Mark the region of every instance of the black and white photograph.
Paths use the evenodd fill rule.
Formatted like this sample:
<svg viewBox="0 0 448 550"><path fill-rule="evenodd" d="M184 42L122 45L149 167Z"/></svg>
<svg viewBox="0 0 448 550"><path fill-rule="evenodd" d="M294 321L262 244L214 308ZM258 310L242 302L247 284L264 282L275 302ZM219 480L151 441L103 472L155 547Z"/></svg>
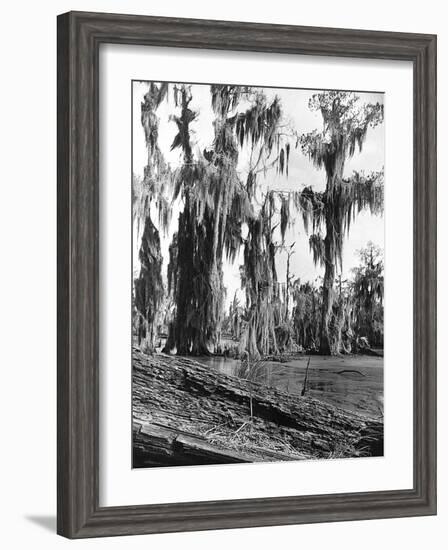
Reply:
<svg viewBox="0 0 448 550"><path fill-rule="evenodd" d="M67 550L68 541L98 550L126 545L126 550L240 550L302 547L317 550L378 550L383 541L398 541L406 550L445 549L448 512L448 440L446 436L448 368L437 369L448 327L447 250L448 163L442 158L448 142L444 121L448 120L448 29L442 3L430 0L419 11L381 0L361 10L359 2L183 2L93 1L89 9L80 1L38 3L24 0L5 4L2 34L2 200L2 413L2 537L4 549Z"/></svg>
<svg viewBox="0 0 448 550"><path fill-rule="evenodd" d="M235 85L132 81L133 314L132 319L133 420L133 468L169 466L383 456L384 234L384 94L372 92L269 88Z"/></svg>

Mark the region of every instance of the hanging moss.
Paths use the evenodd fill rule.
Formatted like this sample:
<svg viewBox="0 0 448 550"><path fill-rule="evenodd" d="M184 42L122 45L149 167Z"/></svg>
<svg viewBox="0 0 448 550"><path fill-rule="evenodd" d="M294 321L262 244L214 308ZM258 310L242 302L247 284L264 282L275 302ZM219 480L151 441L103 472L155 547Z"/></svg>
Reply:
<svg viewBox="0 0 448 550"><path fill-rule="evenodd" d="M241 181L237 171L238 158L241 147L249 147L256 151L259 163L265 159L277 142L275 135L281 114L280 105L277 97L269 104L265 96L246 87L215 85L211 87L211 103L215 115L213 144L201 154L193 155L190 139L190 125L196 118L196 113L190 110L191 90L188 86L175 87L176 103L181 109L180 115L171 117L178 129L171 148L182 148L184 155L184 163L174 176L174 197L181 196L184 204L183 210L179 217L176 253L170 261L169 278L176 305L175 318L170 330L176 337L168 337L179 354L204 354L218 345L223 317L223 303L225 291L222 280L223 256L234 262L243 243L241 228L244 223L253 224L256 217L252 203L255 191L257 162L253 165L245 186ZM269 263L271 272L275 271L275 247L271 242ZM250 108L238 113L239 103L244 99L250 103ZM269 195L270 208L274 208L273 197ZM286 163L284 159L282 171Z"/></svg>
<svg viewBox="0 0 448 550"><path fill-rule="evenodd" d="M157 335L157 322L159 307L163 298L163 284L161 275L162 261L162 257L160 251L160 243L159 234L149 215L146 219L139 255L140 263L141 267L139 277L134 281L135 297L135 304L137 309L138 321L137 329L138 333L138 342L142 350L152 352L155 346L155 339Z"/></svg>
<svg viewBox="0 0 448 550"><path fill-rule="evenodd" d="M140 346L147 351L153 352L155 346L155 342L164 292L161 273L162 267L162 259L160 249L160 236L151 218L151 205L155 206L159 214L160 227L166 229L170 221L170 210L167 197L170 189L172 174L163 157L158 145L158 134L159 120L156 113L157 109L165 97L168 89L167 85L152 82L141 104L141 122L144 130L148 157L143 179L133 178L132 194L133 208L133 219L137 227L137 235L139 235L141 224L144 228L139 252L140 268L140 274L134 282L134 301L136 320L135 325Z"/></svg>
<svg viewBox="0 0 448 550"><path fill-rule="evenodd" d="M369 241L366 248L358 251L361 262L359 267L355 268L353 271L354 278L350 288L353 301L353 325L357 344L360 339L365 339L370 346L379 347L383 346L384 321L383 314L384 282L384 277L383 273L384 269L382 250Z"/></svg>
<svg viewBox="0 0 448 550"><path fill-rule="evenodd" d="M344 178L344 162L353 155L357 148L361 151L369 127L374 127L383 121L383 106L378 103L359 106L359 98L355 93L331 91L313 95L309 104L311 110L320 111L323 121L323 128L321 132L315 131L301 136L300 143L303 152L312 160L316 167L325 169L327 178L325 192L318 194L308 187L303 191L300 201L306 232L312 227L313 233L310 239L310 245L315 263L320 263L325 269L323 284L322 312L320 323L320 351L324 354L331 354L340 352L341 342L334 329L335 321L333 317L334 286L336 269L342 269L343 242L353 220L357 213L367 208L373 213L381 212L383 201L383 178L381 172L366 176L355 172L351 178ZM320 230L326 233L322 238Z"/></svg>
<svg viewBox="0 0 448 550"><path fill-rule="evenodd" d="M242 273L242 286L246 291L246 303L247 319L246 332L243 342L243 348L255 359L265 355L278 353L276 329L280 320L280 298L275 261L276 247L273 241L273 229L272 224L275 208L274 192L267 192L262 207L258 215L248 221L248 233L244 250L244 265Z"/></svg>
<svg viewBox="0 0 448 550"><path fill-rule="evenodd" d="M322 303L322 288L308 282L302 284L300 280L296 280L292 289L294 305L292 316L296 343L303 349L309 351L316 351L319 347L319 331Z"/></svg>
<svg viewBox="0 0 448 550"><path fill-rule="evenodd" d="M229 257L235 257L241 244L239 216L243 216L247 204L236 191L240 186L236 171L238 150L231 126L225 115L225 109L235 104L238 93L238 88L233 88L229 96L219 88L214 88L215 108L218 114L215 124L215 137L212 149L204 152L204 156L194 158L190 138L190 125L197 115L188 107L192 99L190 87L184 86L176 89L177 103L181 109L180 117L170 117L177 124L178 130L171 148L181 147L184 154L184 163L175 176L174 198L182 194L184 207L179 216L179 224L177 236L177 254L171 258L169 269L170 279L175 280L172 284L176 306L175 319L171 329L176 335L168 340L175 343L178 354L208 355L212 346L216 346L219 340L224 292L222 281L222 256L225 248ZM231 218L228 231L227 222L230 214Z"/></svg>

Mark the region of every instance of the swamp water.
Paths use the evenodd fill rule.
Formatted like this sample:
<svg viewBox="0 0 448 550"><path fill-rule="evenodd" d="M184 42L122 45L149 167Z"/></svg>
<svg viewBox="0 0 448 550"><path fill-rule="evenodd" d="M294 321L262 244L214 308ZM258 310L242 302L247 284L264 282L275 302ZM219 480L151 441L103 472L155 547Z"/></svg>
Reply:
<svg viewBox="0 0 448 550"><path fill-rule="evenodd" d="M303 386L308 359L310 358L306 394L341 408L354 412L376 418L383 418L383 358L359 355L338 357L322 356L308 356L304 355L285 363L267 361L257 365L256 372L252 379L267 386L272 386L291 394L300 396ZM197 357L197 361L227 375L244 377L241 373L241 360L219 357Z"/></svg>

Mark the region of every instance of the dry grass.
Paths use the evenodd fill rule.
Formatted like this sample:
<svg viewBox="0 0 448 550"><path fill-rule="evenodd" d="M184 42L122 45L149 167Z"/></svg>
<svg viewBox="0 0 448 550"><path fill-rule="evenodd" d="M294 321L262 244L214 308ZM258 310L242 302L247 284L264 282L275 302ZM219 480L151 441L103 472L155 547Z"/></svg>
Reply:
<svg viewBox="0 0 448 550"><path fill-rule="evenodd" d="M297 460L313 458L313 457L298 451L282 436L270 434L268 435L257 428L256 421L246 421L237 428L233 427L228 424L224 424L207 429L201 435L210 443L218 446L224 449L245 453L257 455L261 458L265 458L270 456L275 457L276 454L283 455L285 460Z"/></svg>

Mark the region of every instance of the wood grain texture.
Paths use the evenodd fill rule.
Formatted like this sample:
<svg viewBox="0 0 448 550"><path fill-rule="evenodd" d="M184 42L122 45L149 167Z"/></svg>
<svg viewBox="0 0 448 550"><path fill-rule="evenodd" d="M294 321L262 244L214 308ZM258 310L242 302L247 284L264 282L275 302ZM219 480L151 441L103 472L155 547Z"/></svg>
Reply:
<svg viewBox="0 0 448 550"><path fill-rule="evenodd" d="M377 418L356 414L310 396L298 396L257 382L234 378L210 369L190 358L160 355L148 356L135 347L132 353L133 386L132 392L134 468L147 465L226 463L225 456L227 450L229 462L235 462L236 451L244 451L245 457L241 456L240 462L313 459L371 456L383 456L383 422ZM196 439L187 444L199 450L201 440L205 451L204 456L193 456L173 441L175 434L184 434ZM232 441L236 431L247 426L245 445L235 442L232 454ZM210 438L218 452L216 457L210 457ZM164 435L160 428L167 429Z"/></svg>
<svg viewBox="0 0 448 550"><path fill-rule="evenodd" d="M74 12L58 16L58 533L70 538L199 530L425 515L436 513L436 37L429 35L273 25ZM409 490L330 495L320 495L141 506L100 507L98 501L98 401L98 283L99 261L98 176L99 172L98 139L98 52L101 43L131 44L354 57L413 61L414 72L414 488Z"/></svg>

